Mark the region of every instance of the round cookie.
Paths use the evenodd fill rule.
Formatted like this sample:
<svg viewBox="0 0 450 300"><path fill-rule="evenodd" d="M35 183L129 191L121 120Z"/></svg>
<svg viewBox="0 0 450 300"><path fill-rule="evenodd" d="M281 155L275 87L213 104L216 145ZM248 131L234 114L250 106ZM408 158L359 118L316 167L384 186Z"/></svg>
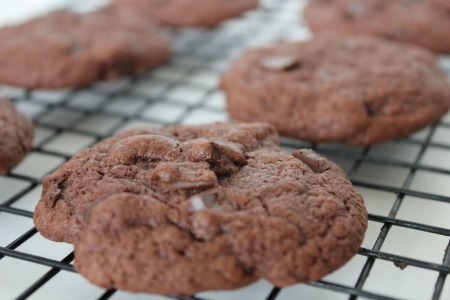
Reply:
<svg viewBox="0 0 450 300"><path fill-rule="evenodd" d="M0 174L5 174L19 163L29 151L32 145L33 137L33 126L30 120L29 120L23 115L16 111L14 107L10 101L2 98L0 98L0 170Z"/></svg>
<svg viewBox="0 0 450 300"><path fill-rule="evenodd" d="M35 224L43 235L55 240L75 243L75 268L92 282L103 287L172 295L190 295L202 290L238 288L264 277L277 286L284 286L303 281L316 280L344 264L359 250L367 224L367 214L361 197L352 186L344 172L334 164L310 150L298 150L292 154L284 153L278 145L279 138L273 127L266 124L217 123L200 126L178 126L159 129L144 129L127 131L104 141L82 152L45 179L42 197L35 210Z"/></svg>
<svg viewBox="0 0 450 300"><path fill-rule="evenodd" d="M138 12L146 15L167 25L178 27L212 27L226 20L240 15L246 11L257 7L259 0L166 0L113 0L113 6L119 8L132 9Z"/></svg>
<svg viewBox="0 0 450 300"><path fill-rule="evenodd" d="M78 14L62 11L55 12L49 15L15 26L0 29L0 83L31 88L55 88L84 86L96 81L114 79L124 75L141 73L166 60L169 55L169 40L159 27L145 18L141 18L130 13L111 10L105 10L88 14Z"/></svg>
<svg viewBox="0 0 450 300"><path fill-rule="evenodd" d="M427 48L437 53L450 53L450 5L448 0L369 0L311 0L305 10L304 17L313 32L317 33L328 32L343 34L365 34L379 36L398 41L417 45Z"/></svg>
<svg viewBox="0 0 450 300"><path fill-rule="evenodd" d="M438 120L446 113L450 105L450 85L438 66L434 56L426 50L416 47L388 41L373 37L355 36L351 37L320 36L308 42L280 44L274 47L250 50L237 60L225 74L221 85L227 97L228 111L233 118L242 121L262 121L272 123L284 135L313 142L324 142L339 141L354 145L366 145L405 136Z"/></svg>

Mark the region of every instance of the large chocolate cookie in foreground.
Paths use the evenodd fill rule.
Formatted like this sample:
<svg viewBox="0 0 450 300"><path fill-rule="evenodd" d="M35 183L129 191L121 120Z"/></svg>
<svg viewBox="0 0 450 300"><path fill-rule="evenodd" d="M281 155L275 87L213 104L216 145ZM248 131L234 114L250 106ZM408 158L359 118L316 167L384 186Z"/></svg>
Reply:
<svg viewBox="0 0 450 300"><path fill-rule="evenodd" d="M262 277L281 287L299 282L318 279L341 266L357 252L362 241L367 224L367 214L361 197L352 186L345 173L334 164L310 150L297 150L292 154L284 153L278 145L278 136L273 128L267 124L216 123L200 126L177 126L158 129L131 130L104 141L76 156L53 174L45 178L43 194L35 213L35 224L43 235L55 240L75 242L75 268L94 283L104 287L151 293L190 295L203 290L239 288Z"/></svg>

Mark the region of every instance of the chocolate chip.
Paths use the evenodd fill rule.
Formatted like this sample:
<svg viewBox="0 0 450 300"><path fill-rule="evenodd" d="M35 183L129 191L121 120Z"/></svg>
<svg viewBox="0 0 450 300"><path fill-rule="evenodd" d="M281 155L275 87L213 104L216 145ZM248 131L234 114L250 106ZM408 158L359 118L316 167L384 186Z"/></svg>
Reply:
<svg viewBox="0 0 450 300"><path fill-rule="evenodd" d="M203 189L211 188L218 184L216 175L209 169L209 165L206 163L161 163L155 168L151 177L152 181L160 186L162 190L167 191Z"/></svg>
<svg viewBox="0 0 450 300"><path fill-rule="evenodd" d="M138 161L158 160L162 159L167 152L177 147L177 142L171 138L163 136L151 135L137 135L128 138L116 144L112 147L110 156L108 160L108 165L114 165L119 164L130 165L134 164Z"/></svg>
<svg viewBox="0 0 450 300"><path fill-rule="evenodd" d="M196 162L205 162L209 163L211 169L215 172L217 176L228 176L238 171L240 167L244 166L246 163L246 159L244 153L244 149L237 144L231 142L211 141L204 139L197 139L195 140L188 141L182 144L177 148L168 152L164 157L165 160L170 161L177 161L181 159L185 161Z"/></svg>
<svg viewBox="0 0 450 300"><path fill-rule="evenodd" d="M220 159L221 155L218 148L217 144L213 142L202 139L190 141L182 144L181 148L183 157L189 161L196 162L204 161L209 162L214 161Z"/></svg>
<svg viewBox="0 0 450 300"><path fill-rule="evenodd" d="M242 150L237 146L233 143L226 143L219 142L215 143L217 151L221 156L217 159L213 160L209 162L212 170L219 176L229 176L237 172L240 168L246 164L246 159L244 154Z"/></svg>
<svg viewBox="0 0 450 300"><path fill-rule="evenodd" d="M330 165L325 158L321 157L311 150L307 149L303 149L301 150L297 150L292 153L293 156L300 160L304 163L309 167L310 167L313 172L318 173L322 173L330 169Z"/></svg>
<svg viewBox="0 0 450 300"><path fill-rule="evenodd" d="M214 144L216 144L218 152L220 153L221 157L225 157L235 164L239 166L245 165L246 161L246 159L243 151L237 144L233 143L228 143L218 142Z"/></svg>
<svg viewBox="0 0 450 300"><path fill-rule="evenodd" d="M299 66L300 64L298 60L294 57L290 56L270 56L272 57L267 57L261 60L260 63L262 67L268 70L273 71L286 71L291 70Z"/></svg>

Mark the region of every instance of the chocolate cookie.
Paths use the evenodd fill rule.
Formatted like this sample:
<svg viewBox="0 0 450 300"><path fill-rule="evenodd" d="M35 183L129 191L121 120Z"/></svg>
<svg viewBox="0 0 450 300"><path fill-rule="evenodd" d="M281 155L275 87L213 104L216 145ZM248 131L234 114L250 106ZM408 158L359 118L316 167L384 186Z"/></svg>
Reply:
<svg viewBox="0 0 450 300"><path fill-rule="evenodd" d="M450 105L450 86L438 66L433 55L426 50L416 47L384 40L379 38L358 36L350 37L323 36L307 42L282 44L269 48L250 50L234 63L223 79L222 87L227 96L228 110L232 117L241 121L262 121L272 123L284 135L313 142L340 141L355 145L365 145L405 136L437 120L446 113Z"/></svg>
<svg viewBox="0 0 450 300"><path fill-rule="evenodd" d="M314 33L331 32L342 34L368 34L417 45L427 48L437 53L450 53L450 5L448 0L373 0L369 1L363 0L312 0L306 8L304 17Z"/></svg>
<svg viewBox="0 0 450 300"><path fill-rule="evenodd" d="M341 266L357 252L362 241L367 224L367 214L361 198L340 168L310 150L299 150L291 154L283 153L278 145L279 138L273 128L266 124L217 123L204 126L179 126L156 129L131 130L104 141L82 152L43 181L44 187L42 198L35 211L35 225L44 236L59 241L75 242L75 268L94 283L105 287L152 293L190 295L202 290L239 288L262 277L279 286L317 279Z"/></svg>
<svg viewBox="0 0 450 300"><path fill-rule="evenodd" d="M124 75L140 73L166 60L169 55L169 41L165 34L161 32L160 28L145 18L140 18L131 13L109 10L82 15L61 11L16 26L0 29L0 83L33 88L48 88L77 87L90 84L95 81L114 79Z"/></svg>
<svg viewBox="0 0 450 300"><path fill-rule="evenodd" d="M168 25L176 27L212 27L227 19L238 16L248 10L255 8L258 4L258 0L167 0L113 0L113 6L122 9L131 9Z"/></svg>
<svg viewBox="0 0 450 300"><path fill-rule="evenodd" d="M0 98L0 170L0 174L5 174L19 163L29 151L31 147L33 139L33 126L30 120L15 110L14 106L7 99Z"/></svg>

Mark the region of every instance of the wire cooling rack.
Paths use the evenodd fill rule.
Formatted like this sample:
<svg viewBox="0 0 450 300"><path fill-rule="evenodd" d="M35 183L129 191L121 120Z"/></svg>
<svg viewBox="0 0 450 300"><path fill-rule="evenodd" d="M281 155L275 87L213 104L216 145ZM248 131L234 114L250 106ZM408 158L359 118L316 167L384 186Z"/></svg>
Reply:
<svg viewBox="0 0 450 300"><path fill-rule="evenodd" d="M100 289L90 284L74 271L72 245L47 241L38 234L32 223L33 210L40 196L42 176L54 170L80 150L124 129L139 126L162 126L168 124L201 123L228 119L223 94L216 88L222 73L230 62L246 48L283 40L308 39L309 33L305 26L298 23L298 9L306 3L296 0L267 0L256 10L211 30L180 30L172 32L175 55L169 63L144 75L110 83L102 83L82 90L28 91L0 85L0 95L11 98L19 109L33 119L36 127L36 136L32 151L20 165L7 175L0 177L0 299L146 299L151 300L174 299L244 300L275 299L279 300L308 299L450 299L450 282L445 280L450 271L450 115L445 116L442 121L407 138L365 148L348 147L338 144L325 144L311 145L298 140L284 139L283 146L288 150L301 147L312 147L343 167L364 197L369 213L369 228L360 252L344 267L321 280L279 289L263 280L237 291L201 293L191 298L166 297ZM450 75L450 58L442 57L441 61L444 69Z"/></svg>

